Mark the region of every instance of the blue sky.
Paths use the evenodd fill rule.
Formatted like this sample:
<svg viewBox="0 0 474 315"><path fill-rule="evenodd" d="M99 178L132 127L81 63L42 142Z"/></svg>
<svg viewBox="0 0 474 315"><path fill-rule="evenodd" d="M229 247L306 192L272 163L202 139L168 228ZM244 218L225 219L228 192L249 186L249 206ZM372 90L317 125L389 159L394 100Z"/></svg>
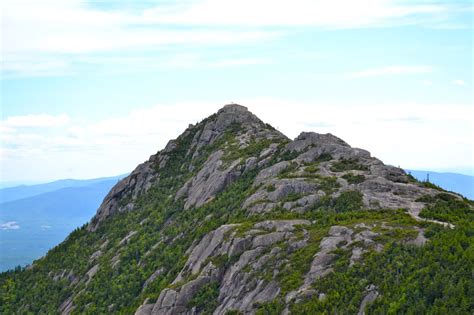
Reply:
<svg viewBox="0 0 474 315"><path fill-rule="evenodd" d="M115 175L129 171L182 132L188 123L199 121L230 101L242 104L289 136L294 138L301 131L331 132L354 146L364 148L385 162L406 168L470 173L474 170L473 89L473 9L470 1L411 1L377 0L343 1L278 0L138 1L42 1L8 0L2 2L2 40L0 145L2 181L48 180L63 178L84 178Z"/></svg>

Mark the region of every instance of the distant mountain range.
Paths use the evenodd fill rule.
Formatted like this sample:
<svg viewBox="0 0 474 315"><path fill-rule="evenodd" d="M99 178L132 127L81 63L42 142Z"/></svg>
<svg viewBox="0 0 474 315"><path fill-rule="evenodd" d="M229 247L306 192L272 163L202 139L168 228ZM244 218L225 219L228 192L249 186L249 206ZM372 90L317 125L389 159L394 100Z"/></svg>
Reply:
<svg viewBox="0 0 474 315"><path fill-rule="evenodd" d="M65 179L41 184L29 185L22 185L0 189L0 203L4 203L10 201L21 199L38 195L45 193L50 192L56 191L63 188L86 187L98 183L102 183L108 181L116 181L121 178L125 177L127 175L118 175L120 176L98 178L92 179L81 180L73 179Z"/></svg>
<svg viewBox="0 0 474 315"><path fill-rule="evenodd" d="M405 170L419 180L422 181L429 179L429 181L449 191L455 192L460 194L474 201L474 176L467 175L455 173L440 173L431 171L417 170Z"/></svg>
<svg viewBox="0 0 474 315"><path fill-rule="evenodd" d="M0 271L10 269L18 265L25 265L42 256L50 249L62 241L73 230L89 221L110 189L125 175L112 177L83 180L66 179L44 184L27 186L23 185L15 187L0 189Z"/></svg>

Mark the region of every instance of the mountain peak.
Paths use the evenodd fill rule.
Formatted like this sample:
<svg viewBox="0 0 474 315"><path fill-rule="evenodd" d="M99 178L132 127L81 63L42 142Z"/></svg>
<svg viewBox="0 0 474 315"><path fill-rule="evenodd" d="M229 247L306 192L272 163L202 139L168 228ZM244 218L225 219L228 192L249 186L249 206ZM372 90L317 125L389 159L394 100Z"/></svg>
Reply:
<svg viewBox="0 0 474 315"><path fill-rule="evenodd" d="M256 116L247 109L247 107L237 104L232 103L223 106L216 114L216 119L215 123L216 131L221 132L231 124L233 123L244 124L262 124L263 126L263 122Z"/></svg>
<svg viewBox="0 0 474 315"><path fill-rule="evenodd" d="M242 105L234 103L230 103L225 105L217 112L248 112L248 108Z"/></svg>
<svg viewBox="0 0 474 315"><path fill-rule="evenodd" d="M149 160L139 165L131 174L116 185L105 198L88 227L90 231L96 230L101 222L116 213L137 209L135 201L138 197L161 180L172 166L179 169L180 176L186 176L185 172L191 173L196 170L200 170L193 181L185 183L178 192L179 196L186 196L187 200L185 207L192 205L202 205L228 186L239 176L244 172L239 165L245 157L250 158L254 149L261 149L265 147L255 144L262 143L268 145L273 142L277 143L290 140L286 136L262 121L244 106L236 104L227 104L216 113L208 117L196 125L191 125L176 139L170 140L164 149L151 156ZM219 171L217 177L210 177L210 173L222 168L222 159L226 160L239 155L240 159L233 161L231 168L224 171ZM200 188L191 190L196 193L187 193L193 185ZM239 153L240 149L246 153Z"/></svg>

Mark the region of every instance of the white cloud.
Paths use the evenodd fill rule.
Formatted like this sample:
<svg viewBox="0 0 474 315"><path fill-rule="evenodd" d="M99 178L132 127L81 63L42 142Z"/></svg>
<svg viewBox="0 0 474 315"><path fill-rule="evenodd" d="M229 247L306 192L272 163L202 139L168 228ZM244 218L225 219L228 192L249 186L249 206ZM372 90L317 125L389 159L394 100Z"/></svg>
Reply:
<svg viewBox="0 0 474 315"><path fill-rule="evenodd" d="M411 66L393 65L395 66L390 66L375 68L367 69L351 73L346 76L352 78L359 78L372 77L394 75L402 75L423 74L430 73L434 71L433 67L429 66Z"/></svg>
<svg viewBox="0 0 474 315"><path fill-rule="evenodd" d="M0 229L3 230L13 230L20 229L20 225L15 221L11 221L4 223L0 224Z"/></svg>
<svg viewBox="0 0 474 315"><path fill-rule="evenodd" d="M146 51L159 49L160 47L187 44L212 46L217 45L228 45L255 42L280 36L278 32L253 29L228 30L213 28L192 29L171 27L161 23L153 23L158 25L151 25L139 14L126 11L102 11L89 7L85 2L76 0L50 1L7 0L2 2L2 71L23 74L36 74L64 72L75 58L94 53L117 51Z"/></svg>
<svg viewBox="0 0 474 315"><path fill-rule="evenodd" d="M0 123L0 128L6 128L6 130L14 128L35 127L55 127L64 125L69 122L69 116L65 114L58 115L40 114L35 114L33 115L15 116L11 116L6 119Z"/></svg>
<svg viewBox="0 0 474 315"><path fill-rule="evenodd" d="M422 84L426 86L430 86L434 84L433 83L431 80L426 80L422 81Z"/></svg>
<svg viewBox="0 0 474 315"><path fill-rule="evenodd" d="M335 0L261 0L257 1L247 0L207 0L203 1L182 2L174 6L163 6L145 10L143 14L143 20L149 23L165 23L183 25L216 25L239 26L311 26L327 28L344 28L380 26L394 23L399 24L414 23L403 19L414 15L433 14L442 12L448 9L440 5L424 4L410 5L391 0L361 0L357 1Z"/></svg>
<svg viewBox="0 0 474 315"><path fill-rule="evenodd" d="M473 134L472 118L474 114L474 106L458 104L429 104L407 103L348 106L262 98L258 99L235 99L231 100L246 106L264 121L270 123L291 138L296 137L301 131L330 132L354 146L366 149L384 162L408 168L442 169L467 168L472 167L474 148L474 137L465 136ZM166 145L167 141L180 135L190 123L195 123L217 111L226 101L193 102L157 105L153 107L135 110L124 116L117 116L93 123L80 124L73 119L54 133L48 132L2 134L1 147L3 180L56 179L68 177L79 178L90 178L124 173L131 170Z"/></svg>
<svg viewBox="0 0 474 315"><path fill-rule="evenodd" d="M269 60L264 59L248 58L238 58L236 59L231 59L219 60L209 65L212 67L222 67L235 66L250 65L269 64L272 62Z"/></svg>
<svg viewBox="0 0 474 315"><path fill-rule="evenodd" d="M451 82L455 85L461 86L465 86L466 84L467 83L463 80L457 79L459 80L455 80Z"/></svg>
<svg viewBox="0 0 474 315"><path fill-rule="evenodd" d="M424 24L432 20L449 20L453 5L449 6L437 4L410 4L396 0L361 0L357 1L335 0L261 0L257 1L245 0L217 0L183 1L162 3L150 8L141 10L101 10L88 5L86 1L76 0L45 0L41 1L19 0L5 0L1 2L2 16L2 55L1 72L23 76L55 75L73 72L75 62L79 62L85 56L115 52L156 52L165 47L175 47L181 45L225 46L252 43L275 39L293 33L287 28L303 26L327 29L373 27L382 27L411 24ZM221 66L250 64L241 62L223 62ZM285 33L281 28L286 26Z"/></svg>

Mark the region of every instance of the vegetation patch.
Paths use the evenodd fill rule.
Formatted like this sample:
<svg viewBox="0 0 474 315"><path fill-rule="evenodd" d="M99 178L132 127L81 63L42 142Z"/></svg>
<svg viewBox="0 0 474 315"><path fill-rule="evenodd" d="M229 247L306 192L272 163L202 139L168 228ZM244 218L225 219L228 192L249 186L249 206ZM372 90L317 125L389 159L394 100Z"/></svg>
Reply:
<svg viewBox="0 0 474 315"><path fill-rule="evenodd" d="M319 167L316 166L318 165L308 165L310 166L306 166L304 170L306 171L304 172L313 173L317 173L319 171Z"/></svg>
<svg viewBox="0 0 474 315"><path fill-rule="evenodd" d="M370 252L365 255L363 264L357 264L352 267L335 272L315 282L314 288L317 292L324 293L326 297L322 301L314 297L291 306L291 314L357 314L361 302L367 292L366 288L373 283L380 295L372 304L368 305L366 313L373 314L468 314L472 311L474 288L470 284L473 265L472 255L473 243L471 233L473 229L466 226L452 230L448 230L436 225L430 225L430 241L424 247L419 247L404 245L397 242L390 242L382 253Z"/></svg>
<svg viewBox="0 0 474 315"><path fill-rule="evenodd" d="M255 313L257 315L266 315L281 314L285 308L285 306L282 300L276 299L274 301L263 303L256 305L257 309Z"/></svg>
<svg viewBox="0 0 474 315"><path fill-rule="evenodd" d="M353 159L342 159L332 163L331 170L331 171L336 172L342 172L346 171L355 170L368 171L368 167L364 165L359 163L357 160Z"/></svg>
<svg viewBox="0 0 474 315"><path fill-rule="evenodd" d="M314 161L317 162L324 162L329 161L333 159L333 156L331 154L327 153L322 153L322 154L318 156L318 158Z"/></svg>
<svg viewBox="0 0 474 315"><path fill-rule="evenodd" d="M340 194L337 198L333 198L328 195L321 198L313 207L313 211L319 212L320 211L327 212L340 213L358 211L362 210L363 206L363 198L362 194L358 191L345 191Z"/></svg>
<svg viewBox="0 0 474 315"><path fill-rule="evenodd" d="M358 184L364 182L366 178L365 177L365 176L361 174L357 175L354 175L353 173L349 173L342 176L349 184Z"/></svg>
<svg viewBox="0 0 474 315"><path fill-rule="evenodd" d="M297 193L291 192L293 193L289 193L282 201L283 202L293 202L298 200L304 196L304 194L302 193Z"/></svg>
<svg viewBox="0 0 474 315"><path fill-rule="evenodd" d="M285 161L289 161L295 159L300 154L298 151L294 150L290 151L289 150L285 150L279 154L279 156L280 160Z"/></svg>
<svg viewBox="0 0 474 315"><path fill-rule="evenodd" d="M474 222L474 207L473 202L466 199L461 199L453 195L445 193L440 193L435 196L426 195L416 200L418 201L427 203L427 206L421 211L420 216L426 218L434 219L446 222L458 222L463 221L470 222Z"/></svg>
<svg viewBox="0 0 474 315"><path fill-rule="evenodd" d="M291 162L278 176L279 179L283 179L287 178L296 177L298 177L293 174L298 168L298 164L295 162Z"/></svg>
<svg viewBox="0 0 474 315"><path fill-rule="evenodd" d="M268 184L270 185L266 186L266 191L268 192L272 192L276 190L276 188L274 184Z"/></svg>
<svg viewBox="0 0 474 315"><path fill-rule="evenodd" d="M421 182L420 182L423 187L428 188L434 189L440 191L444 191L443 189L435 184L432 183L428 181L423 181Z"/></svg>
<svg viewBox="0 0 474 315"><path fill-rule="evenodd" d="M189 302L187 306L189 308L196 307L196 311L200 314L211 314L216 309L218 305L219 287L219 283L216 281L212 281L202 286Z"/></svg>
<svg viewBox="0 0 474 315"><path fill-rule="evenodd" d="M300 287L304 282L304 277L309 270L314 256L318 251L320 242L327 232L327 229L323 228L322 229L310 230L310 238L307 245L290 254L288 258L291 264L285 266L283 270L279 274L277 278L281 287L283 295Z"/></svg>
<svg viewBox="0 0 474 315"><path fill-rule="evenodd" d="M357 211L362 209L363 205L363 196L361 192L357 191L345 191L340 194L334 201L333 207L336 211L338 213L352 211Z"/></svg>
<svg viewBox="0 0 474 315"><path fill-rule="evenodd" d="M331 194L331 193L335 192L336 189L340 187L340 185L337 181L337 177L333 177L323 177L319 178L318 183L318 188L323 191L327 194Z"/></svg>
<svg viewBox="0 0 474 315"><path fill-rule="evenodd" d="M239 148L237 141L236 142L234 137L234 142L227 147L226 153L222 159L225 166L232 162L240 158L245 159L249 157L258 157L263 149L268 148L273 141L269 139L257 140L253 137L251 140L244 148Z"/></svg>

